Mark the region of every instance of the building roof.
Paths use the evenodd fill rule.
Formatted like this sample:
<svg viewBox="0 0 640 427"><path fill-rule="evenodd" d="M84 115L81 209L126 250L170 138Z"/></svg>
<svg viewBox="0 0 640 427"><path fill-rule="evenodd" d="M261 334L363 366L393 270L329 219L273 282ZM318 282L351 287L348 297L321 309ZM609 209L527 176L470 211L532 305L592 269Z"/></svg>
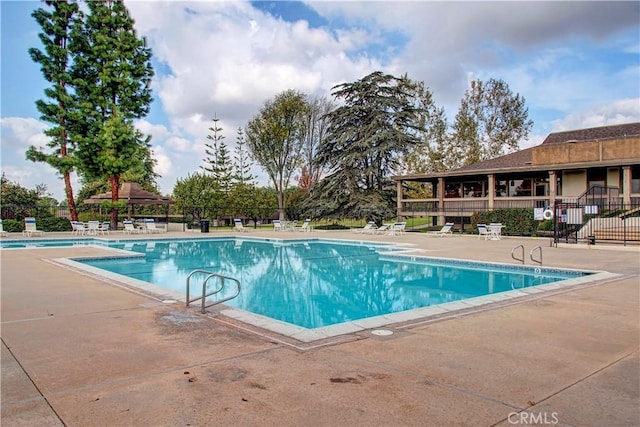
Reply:
<svg viewBox="0 0 640 427"><path fill-rule="evenodd" d="M142 189L138 183L122 183L118 193L119 200L124 200L129 205L161 205L174 204L174 201L167 197L154 193ZM89 204L99 204L106 200L111 201L112 197L112 193L110 190L109 192L101 193L84 200L84 203Z"/></svg>
<svg viewBox="0 0 640 427"><path fill-rule="evenodd" d="M435 173L409 175L392 177L394 179L410 179L423 180L427 178L432 178L448 176L462 176L466 174L474 175L482 171L491 172L498 171L547 170L550 165L532 165L532 152L538 147L568 143L616 139L640 136L640 122L632 123L550 133L541 145L524 149L495 158L465 166L451 171ZM562 168L567 168L569 165L563 163ZM577 163L571 166L576 167L582 166Z"/></svg>
<svg viewBox="0 0 640 427"><path fill-rule="evenodd" d="M576 142L593 141L605 139L621 138L640 135L640 122L632 123L575 130L550 133L543 142L543 145L567 143L568 142Z"/></svg>
<svg viewBox="0 0 640 427"><path fill-rule="evenodd" d="M455 170L456 172L482 170L513 168L530 166L532 161L532 153L533 147L521 150L505 155L459 168Z"/></svg>

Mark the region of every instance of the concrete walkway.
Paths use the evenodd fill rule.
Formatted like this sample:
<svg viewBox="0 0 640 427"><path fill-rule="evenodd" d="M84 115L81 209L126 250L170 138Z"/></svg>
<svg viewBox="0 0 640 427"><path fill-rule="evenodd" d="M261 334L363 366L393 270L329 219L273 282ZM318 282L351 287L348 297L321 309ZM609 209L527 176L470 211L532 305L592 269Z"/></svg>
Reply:
<svg viewBox="0 0 640 427"><path fill-rule="evenodd" d="M527 255L534 246L543 245L544 265L621 273L616 280L583 286L494 309L458 316L407 328L396 328L393 336L379 337L363 332L350 342L302 351L182 308L182 304L168 304L49 262L51 258L108 253L100 248L1 250L2 426L206 426L219 425L296 426L553 425L615 426L640 425L640 318L640 253L637 248L573 246L550 248L547 240L507 238L501 241L480 241L470 235L439 238L410 233L402 236L362 236L354 233L314 232L309 237L398 241L423 250L424 255L511 263L511 247L524 243ZM249 235L268 237L272 232L253 232ZM161 237L185 236L180 233L168 233ZM302 237L280 233L277 237Z"/></svg>

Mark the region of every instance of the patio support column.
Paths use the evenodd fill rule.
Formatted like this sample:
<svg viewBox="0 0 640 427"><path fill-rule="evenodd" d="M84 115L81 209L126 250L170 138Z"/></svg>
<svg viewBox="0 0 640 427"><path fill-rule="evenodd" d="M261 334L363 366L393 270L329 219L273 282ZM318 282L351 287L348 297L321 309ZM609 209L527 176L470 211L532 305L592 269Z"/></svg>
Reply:
<svg viewBox="0 0 640 427"><path fill-rule="evenodd" d="M489 211L494 209L495 187L495 175L493 174L489 174L488 177L488 187L487 191L488 197L488 207Z"/></svg>
<svg viewBox="0 0 640 427"><path fill-rule="evenodd" d="M632 188L631 166L627 165L622 167L623 175L622 179L623 195L623 204L627 206L631 204L631 186Z"/></svg>
<svg viewBox="0 0 640 427"><path fill-rule="evenodd" d="M555 206L556 199L557 197L557 180L556 171L549 171L549 200L550 198L549 204L551 207Z"/></svg>
<svg viewBox="0 0 640 427"><path fill-rule="evenodd" d="M440 177L438 180L438 216L437 225L445 225L446 219L444 209L444 203L445 185L444 178Z"/></svg>
<svg viewBox="0 0 640 427"><path fill-rule="evenodd" d="M402 221L403 219L401 214L402 210L403 187L403 181L399 179L396 183L397 199L397 219L398 221Z"/></svg>

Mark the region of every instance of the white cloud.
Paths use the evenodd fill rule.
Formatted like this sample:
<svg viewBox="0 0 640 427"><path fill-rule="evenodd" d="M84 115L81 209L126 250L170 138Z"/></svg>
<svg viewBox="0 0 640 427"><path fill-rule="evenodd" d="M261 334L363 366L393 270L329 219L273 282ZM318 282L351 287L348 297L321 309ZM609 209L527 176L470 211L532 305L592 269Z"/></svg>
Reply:
<svg viewBox="0 0 640 427"><path fill-rule="evenodd" d="M629 63L616 69L609 61L613 53L637 54L640 44L637 37L638 7L635 2L389 2L313 1L306 4L327 20L325 26L313 27L304 21L290 23L259 10L246 1L131 1L126 4L135 19L138 33L146 37L158 65L152 88L167 117L167 123L153 123L146 119L137 121L135 126L150 136L162 193L170 192L176 180L200 169L212 117L217 116L226 144L233 150L238 127L244 127L266 101L285 89L296 89L310 94L329 95L333 85L354 81L376 70L424 81L433 93L435 101L446 108L449 119L453 119L470 78L503 78L513 91L523 95L535 124L534 132L522 147L537 145L552 131L639 120L637 107L638 85L638 63ZM29 145L44 146L48 140L41 132L47 127L36 119L11 117L2 119L2 164L15 176L38 183L36 175L48 170L57 186L61 184L50 167L36 168L24 159L24 151ZM260 183L268 183L257 166L253 174L260 175Z"/></svg>
<svg viewBox="0 0 640 427"><path fill-rule="evenodd" d="M48 190L57 200L61 200L65 197L62 181L55 170L47 164L31 162L25 158L25 153L28 147L32 145L39 148L43 148L45 152L50 152L46 145L50 139L42 132L49 127L44 123L32 118L16 117L5 117L0 119L0 126L2 138L2 142L0 162L1 170L10 181L15 182L26 188L32 189L41 184L45 184ZM72 184L75 189L79 188L77 177L72 174Z"/></svg>
<svg viewBox="0 0 640 427"><path fill-rule="evenodd" d="M561 119L553 121L553 131L561 131L603 126L630 123L640 121L640 98L632 98L630 99L625 99L602 105L597 106L568 115Z"/></svg>

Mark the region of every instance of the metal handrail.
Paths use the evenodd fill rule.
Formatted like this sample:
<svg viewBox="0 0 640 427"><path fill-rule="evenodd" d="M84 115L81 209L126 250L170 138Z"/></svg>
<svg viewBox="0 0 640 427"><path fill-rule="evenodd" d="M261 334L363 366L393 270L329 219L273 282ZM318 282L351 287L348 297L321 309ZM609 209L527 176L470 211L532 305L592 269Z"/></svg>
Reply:
<svg viewBox="0 0 640 427"><path fill-rule="evenodd" d="M235 278L219 274L206 270L202 270L198 269L193 271L187 276L186 283L186 307L189 307L190 303L201 300L201 313L205 313L207 308L231 300L239 295L241 288L240 282ZM206 304L206 298L220 292L224 289L226 280L233 281L236 285L236 292L232 295L209 304ZM207 275L202 282L202 295L194 298L190 300L190 278L197 273L202 273ZM210 279L215 277L219 279L220 286L213 291L207 292L207 284Z"/></svg>
<svg viewBox="0 0 640 427"><path fill-rule="evenodd" d="M512 258L516 260L521 262L523 264L525 263L524 256L525 248L524 250L524 245L520 244L521 245L514 246L512 249L511 254ZM515 251L517 248L521 248L522 250L522 258L517 258L515 255Z"/></svg>
<svg viewBox="0 0 640 427"><path fill-rule="evenodd" d="M530 250L530 258L532 262L537 263L540 265L542 265L542 248L541 246L537 246ZM534 251L537 251L535 250L539 250L540 254L540 256L539 260L535 259L534 256Z"/></svg>

